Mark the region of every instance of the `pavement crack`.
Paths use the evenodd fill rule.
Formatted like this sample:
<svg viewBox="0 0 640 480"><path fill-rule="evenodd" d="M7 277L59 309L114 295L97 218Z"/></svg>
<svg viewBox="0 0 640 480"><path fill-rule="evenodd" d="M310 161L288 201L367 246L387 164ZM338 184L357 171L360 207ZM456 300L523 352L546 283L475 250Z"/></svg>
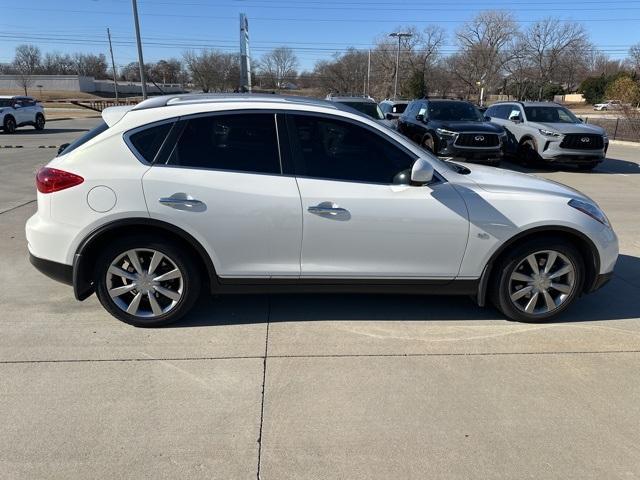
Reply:
<svg viewBox="0 0 640 480"><path fill-rule="evenodd" d="M257 438L258 446L257 471L257 480L261 480L262 441L264 414L264 406L266 382L266 374L268 351L269 332L271 311L271 300L269 296L267 298L267 320L266 324L265 347L263 359L263 374L262 381L261 404L260 419L258 439Z"/></svg>
<svg viewBox="0 0 640 480"><path fill-rule="evenodd" d="M2 211L0 211L0 215L6 213L13 211L22 207L28 205L32 203L37 202L37 199L34 199L7 209Z"/></svg>

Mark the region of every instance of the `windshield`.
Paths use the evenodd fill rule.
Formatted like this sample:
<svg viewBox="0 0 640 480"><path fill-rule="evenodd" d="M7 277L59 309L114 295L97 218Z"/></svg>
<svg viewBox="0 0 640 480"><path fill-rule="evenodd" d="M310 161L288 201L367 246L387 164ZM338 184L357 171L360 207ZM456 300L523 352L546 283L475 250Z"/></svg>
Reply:
<svg viewBox="0 0 640 480"><path fill-rule="evenodd" d="M483 118L479 111L471 104L464 102L453 101L451 102L429 102L427 117L431 120L452 121L483 121Z"/></svg>
<svg viewBox="0 0 640 480"><path fill-rule="evenodd" d="M0 108L4 107L8 107L12 106L13 102L12 99L0 99Z"/></svg>
<svg viewBox="0 0 640 480"><path fill-rule="evenodd" d="M85 143L92 139L109 128L107 124L103 120L102 122L82 136L71 143L62 151L57 154L59 155L66 154L74 150Z"/></svg>
<svg viewBox="0 0 640 480"><path fill-rule="evenodd" d="M567 123L571 124L580 123L579 119L570 111L564 107L556 106L536 106L534 107L526 107L524 108L527 120L529 121L541 123Z"/></svg>
<svg viewBox="0 0 640 480"><path fill-rule="evenodd" d="M377 120L383 120L384 116L376 103L364 102L340 102L359 111L364 114Z"/></svg>

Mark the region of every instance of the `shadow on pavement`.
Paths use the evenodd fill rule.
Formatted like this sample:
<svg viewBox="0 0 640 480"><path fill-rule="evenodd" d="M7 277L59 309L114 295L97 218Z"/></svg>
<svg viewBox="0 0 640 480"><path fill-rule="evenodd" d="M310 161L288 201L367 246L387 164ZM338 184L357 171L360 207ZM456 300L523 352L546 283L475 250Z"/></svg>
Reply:
<svg viewBox="0 0 640 480"><path fill-rule="evenodd" d="M470 297L441 296L344 294L283 294L279 295L235 295L212 297L204 295L193 312L181 321L166 328L244 324L271 322L325 321L401 321L405 320L420 321L469 321L504 319L491 305L480 309ZM640 258L626 255L620 255L614 278L599 291L579 298L570 308L556 319L552 323L584 322L640 318Z"/></svg>
<svg viewBox="0 0 640 480"><path fill-rule="evenodd" d="M561 171L576 172L591 174L612 174L616 173L627 174L640 174L640 164L629 161L611 158L607 158L600 164L592 170L588 171L579 171L576 166L568 165L541 164L539 165L526 167L512 159L503 161L501 167L520 172L529 173L548 173Z"/></svg>
<svg viewBox="0 0 640 480"><path fill-rule="evenodd" d="M21 136L23 137L31 135L41 135L63 133L85 132L90 130L87 128L46 128L42 130L29 129L29 127L17 129L13 134L3 134L1 138L3 139L7 138L11 138L15 136Z"/></svg>

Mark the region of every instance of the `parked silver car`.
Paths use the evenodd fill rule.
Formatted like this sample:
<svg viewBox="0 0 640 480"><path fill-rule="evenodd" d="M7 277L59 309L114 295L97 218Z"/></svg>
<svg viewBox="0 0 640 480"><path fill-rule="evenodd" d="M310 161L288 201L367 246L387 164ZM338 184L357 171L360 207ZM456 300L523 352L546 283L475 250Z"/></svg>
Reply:
<svg viewBox="0 0 640 480"><path fill-rule="evenodd" d="M552 163L572 163L582 170L590 170L603 161L605 157L609 141L604 128L595 125L585 124L568 109L558 104L550 102L499 102L490 106L485 114L491 121L504 127L508 132L510 137L508 153L514 154L525 163L533 163L541 161Z"/></svg>

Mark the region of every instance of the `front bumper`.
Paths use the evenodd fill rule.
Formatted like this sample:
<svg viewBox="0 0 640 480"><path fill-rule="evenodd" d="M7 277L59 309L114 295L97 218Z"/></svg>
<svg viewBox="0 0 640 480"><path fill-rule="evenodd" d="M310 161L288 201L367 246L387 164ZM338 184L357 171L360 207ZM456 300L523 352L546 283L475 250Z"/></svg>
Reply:
<svg viewBox="0 0 640 480"><path fill-rule="evenodd" d="M37 257L30 253L29 254L29 258L30 262L35 268L48 277L59 282L69 285L73 285L73 268L72 266Z"/></svg>
<svg viewBox="0 0 640 480"><path fill-rule="evenodd" d="M608 141L604 143L604 148L600 149L569 149L560 147L561 139L546 140L540 143L538 147L540 157L545 161L559 163L569 163L578 164L585 163L602 162L605 158L608 147Z"/></svg>
<svg viewBox="0 0 640 480"><path fill-rule="evenodd" d="M494 148L481 148L465 147L463 148L453 145L453 140L439 139L438 148L436 154L440 156L459 158L472 161L500 161L504 156L502 144Z"/></svg>

